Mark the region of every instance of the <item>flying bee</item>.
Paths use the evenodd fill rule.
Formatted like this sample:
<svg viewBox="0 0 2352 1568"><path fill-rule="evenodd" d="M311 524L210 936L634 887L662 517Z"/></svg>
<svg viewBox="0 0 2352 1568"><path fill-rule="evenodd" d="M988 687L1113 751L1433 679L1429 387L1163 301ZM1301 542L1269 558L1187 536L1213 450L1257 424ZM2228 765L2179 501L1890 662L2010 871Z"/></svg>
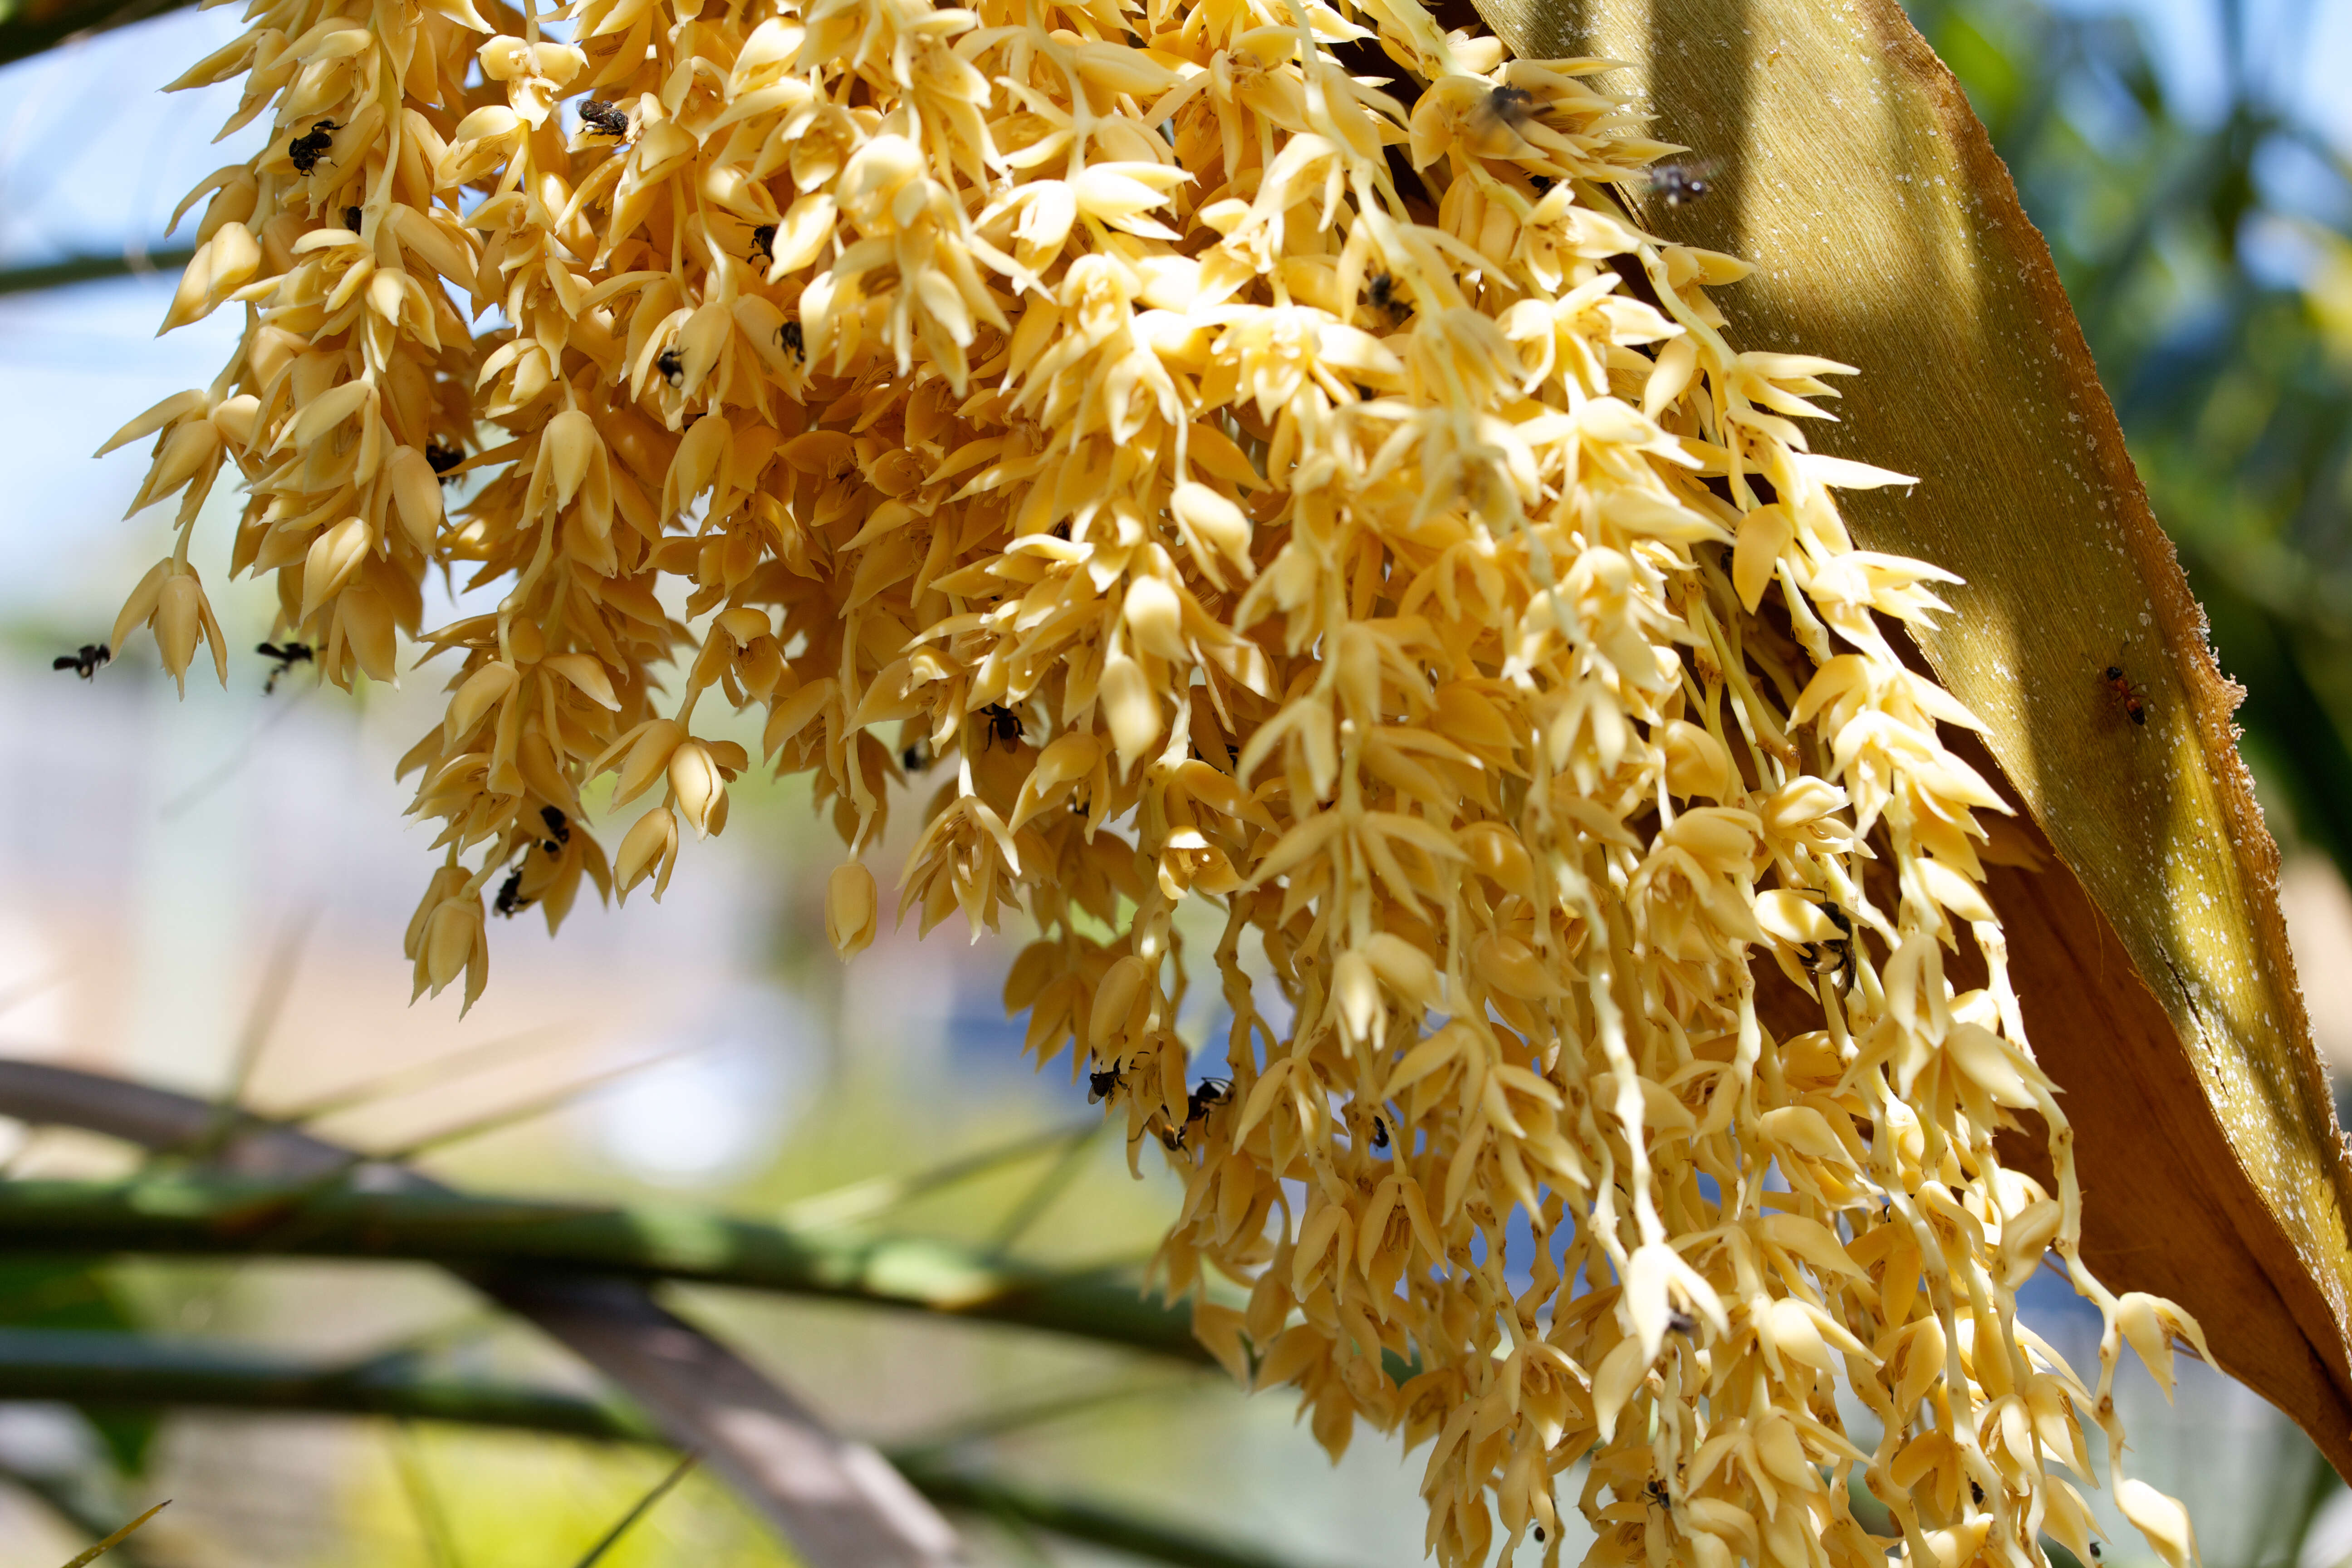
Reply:
<svg viewBox="0 0 2352 1568"><path fill-rule="evenodd" d="M780 346L793 353L796 359L805 362L804 338L801 323L794 321L782 323L778 329L777 335Z"/></svg>
<svg viewBox="0 0 2352 1568"><path fill-rule="evenodd" d="M342 127L331 120L320 120L304 135L290 140L288 152L289 161L299 174L308 175L313 173L321 158L331 150L333 132Z"/></svg>
<svg viewBox="0 0 2352 1568"><path fill-rule="evenodd" d="M509 874L499 888L494 901L494 912L502 917L511 919L532 902L521 893L522 870L518 867Z"/></svg>
<svg viewBox="0 0 2352 1568"><path fill-rule="evenodd" d="M1489 124L1509 130L1515 133L1534 116L1538 100L1532 93L1517 86L1500 85L1491 89L1480 103L1478 110L1479 118Z"/></svg>
<svg viewBox="0 0 2352 1568"><path fill-rule="evenodd" d="M541 807L541 817L548 831L549 837L541 845L542 849L552 858L570 841L571 829L567 816L562 810L551 805Z"/></svg>
<svg viewBox="0 0 2352 1568"><path fill-rule="evenodd" d="M778 226L774 222L754 226L751 232L752 245L748 258L755 261L763 259L772 265L773 261L773 247Z"/></svg>
<svg viewBox="0 0 2352 1568"><path fill-rule="evenodd" d="M581 101L577 111L583 130L592 133L625 138L630 133L630 120L626 111L612 102L596 99L590 99Z"/></svg>
<svg viewBox="0 0 2352 1568"><path fill-rule="evenodd" d="M2110 700L2137 726L2145 726L2147 720L2145 698L2142 690L2128 679L2124 669L2118 665L2112 664L2105 668L2102 680L2109 694Z"/></svg>
<svg viewBox="0 0 2352 1568"><path fill-rule="evenodd" d="M279 679L289 671L294 664L312 662L315 651L307 644L290 641L281 646L266 641L257 646L257 653L275 661L265 681L264 695L272 695Z"/></svg>
<svg viewBox="0 0 2352 1568"><path fill-rule="evenodd" d="M1381 271L1374 274L1368 282L1367 298L1372 306L1389 316L1391 321L1400 324L1412 313L1412 306L1395 279L1389 272Z"/></svg>
<svg viewBox="0 0 2352 1568"><path fill-rule="evenodd" d="M1229 1079L1207 1078L1189 1093L1187 1106L1187 1123L1199 1120L1211 1109L1230 1102L1233 1093L1233 1086Z"/></svg>
<svg viewBox="0 0 2352 1568"><path fill-rule="evenodd" d="M92 679L97 669L110 661L111 654L108 644L84 644L74 653L58 656L52 659L53 670L74 670L82 680Z"/></svg>
<svg viewBox="0 0 2352 1568"><path fill-rule="evenodd" d="M1000 742L1009 750L1016 750L1025 732L1023 721L1014 710L1002 703L991 703L981 710L986 736L985 744L992 745Z"/></svg>
<svg viewBox="0 0 2352 1568"><path fill-rule="evenodd" d="M1684 157L1650 166L1642 175L1644 189L1670 208L1696 204L1709 195L1712 182L1720 171L1720 161L1710 157Z"/></svg>
<svg viewBox="0 0 2352 1568"><path fill-rule="evenodd" d="M673 387L681 386L684 375L683 359L679 349L670 348L662 351L656 355L656 367L666 382Z"/></svg>

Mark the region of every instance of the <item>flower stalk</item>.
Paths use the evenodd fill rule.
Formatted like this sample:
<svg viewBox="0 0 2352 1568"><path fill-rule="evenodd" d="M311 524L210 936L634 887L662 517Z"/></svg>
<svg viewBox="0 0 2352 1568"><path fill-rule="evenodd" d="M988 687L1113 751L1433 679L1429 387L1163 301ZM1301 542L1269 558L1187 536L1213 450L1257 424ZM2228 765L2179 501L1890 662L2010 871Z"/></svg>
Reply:
<svg viewBox="0 0 2352 1568"><path fill-rule="evenodd" d="M866 866L896 800L919 813L898 913L1028 934L1005 988L1040 1065L1059 1057L1186 1185L1155 1270L1210 1352L1258 1386L1290 1385L1335 1457L1360 1422L1424 1445L1430 1549L1450 1568L1560 1534L1561 1480L1579 1466L1599 1563L2038 1563L2044 1534L2090 1554L2088 1429L2100 1432L2124 1510L2169 1562L2195 1554L2178 1507L2126 1476L2110 1389L2126 1347L2158 1372L2201 1331L2161 1289L2112 1289L2092 1266L2075 1129L2040 1051L2049 958L2015 942L1999 871L2038 860L1991 758L2013 739L1999 689L1930 677L1970 552L1858 542L1839 496L1900 515L1917 445L1816 451L1846 360L1751 346L1752 264L1644 220L1663 142L1605 60L1389 5L1208 0L940 7L907 0L578 0L549 37L538 12L446 0L364 26L285 0L189 81L249 71L245 116L270 108L282 135L253 166L222 173L169 325L234 300L249 310L239 363L125 430L157 441L142 502L183 494L176 552L131 601L178 675L208 623L187 547L205 485L234 457L250 497L231 567L278 573L286 633L317 639L326 679L383 679L428 564L499 585L499 607L421 638L455 659L446 719L404 760L444 856L408 933L419 992L487 983L489 915L667 881L719 833L750 751L709 732L722 706L760 719L763 763L809 776L851 856L827 884L827 934L845 959L873 940L881 895ZM2108 1327L2086 1379L2016 1320L2016 1289L2049 1255ZM608 864L581 796L604 773L631 820ZM1178 1027L1187 989L1213 973L1226 1028L1204 1045ZM1889 1506L1900 1542L1870 1535L1846 1502L1856 1475ZM1855 405L1899 404L1917 389L1882 371ZM499 322L470 333L451 289Z"/></svg>

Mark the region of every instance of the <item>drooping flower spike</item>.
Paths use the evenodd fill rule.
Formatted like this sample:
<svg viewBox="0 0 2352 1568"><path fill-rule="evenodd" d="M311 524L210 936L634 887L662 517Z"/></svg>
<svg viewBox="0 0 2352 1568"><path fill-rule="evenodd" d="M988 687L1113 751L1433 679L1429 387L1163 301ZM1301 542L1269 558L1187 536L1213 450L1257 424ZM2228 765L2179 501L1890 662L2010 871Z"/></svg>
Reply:
<svg viewBox="0 0 2352 1568"><path fill-rule="evenodd" d="M898 910L1032 932L1006 985L1041 1064L1061 1056L1187 1184L1156 1269L1237 1376L1295 1389L1335 1456L1360 1420L1425 1445L1430 1548L1451 1568L1581 1512L1600 1533L1594 1564L2037 1566L2045 1535L2089 1555L2087 1418L2123 1476L2110 1385L2126 1342L2161 1375L2197 1326L2166 1301L2110 1294L2084 1268L2068 1126L2026 1038L1982 876L2003 802L1941 739L1968 711L1901 660L1888 631L1939 611L1933 565L1854 549L1832 492L1901 478L1808 450L1838 363L1742 350L1716 299L1743 264L1650 237L1623 199L1664 154L1597 60L1524 60L1392 0L1162 0L938 7L910 0L583 0L548 16L475 0L333 12L328 0L254 0L248 32L181 81L247 80L236 123L268 116L268 149L200 186L202 238L167 324L240 305L245 340L214 386L166 400L116 439L157 438L140 506L179 495L177 547L132 594L113 642L148 623L175 676L218 634L190 554L200 505L226 463L247 489L228 569L277 574L282 639L312 647L325 679L390 679L404 632L451 664L446 716L403 761L442 855L407 937L420 992L487 982L488 917L667 883L723 826L749 751L709 731L722 710L761 717L761 764L807 774L853 856L827 886L827 931L846 958L873 939L883 900L864 862L896 801L921 816ZM2109 1325L2088 1384L2016 1319L2016 1289L2051 1254ZM2179 1508L2135 1479L2117 1500L2174 1568L2195 1553ZM500 591L496 612L423 631L425 573ZM1198 1052L1175 1026L1187 985L1215 980L1225 1033ZM2002 1163L2001 1129L2046 1138L2055 1192ZM1848 1505L1855 1476L1889 1506L1901 1542L1871 1537ZM1205 955L1179 941L1188 903L1223 926Z"/></svg>

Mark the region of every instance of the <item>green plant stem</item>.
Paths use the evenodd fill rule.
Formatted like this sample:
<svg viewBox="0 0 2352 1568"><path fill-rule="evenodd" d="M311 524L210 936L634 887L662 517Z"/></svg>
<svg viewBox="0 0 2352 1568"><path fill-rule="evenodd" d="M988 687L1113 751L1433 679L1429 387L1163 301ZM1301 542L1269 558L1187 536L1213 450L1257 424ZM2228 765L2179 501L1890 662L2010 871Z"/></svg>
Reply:
<svg viewBox="0 0 2352 1568"><path fill-rule="evenodd" d="M86 1405L149 1408L196 1407L259 1413L389 1417L534 1432L599 1441L662 1445L654 1426L627 1407L524 1384L424 1374L399 1358L370 1358L351 1365L323 1365L248 1347L100 1331L0 1331L0 1401L68 1399ZM887 1456L919 1490L943 1506L1013 1518L1058 1535L1180 1568L1297 1568L1274 1556L1133 1517L1116 1509L972 1474L922 1448Z"/></svg>
<svg viewBox="0 0 2352 1568"><path fill-rule="evenodd" d="M518 1265L538 1274L581 1272L723 1285L895 1307L1063 1333L1201 1363L1210 1359L1191 1335L1188 1312L1143 1298L1127 1279L1106 1271L1055 1272L1019 1266L934 1239L866 1237L830 1228L807 1232L698 1213L647 1208L609 1208L423 1192L362 1193L310 1184L258 1184L155 1177L121 1184L0 1182L0 1253L282 1256L395 1258L467 1268Z"/></svg>
<svg viewBox="0 0 2352 1568"><path fill-rule="evenodd" d="M0 295L34 291L150 272L173 273L184 267L194 255L193 247L174 247L135 258L127 252L71 258L56 262L0 270ZM0 41L0 64L16 57L6 52L5 41ZM0 40L5 40L9 28L0 23Z"/></svg>
<svg viewBox="0 0 2352 1568"><path fill-rule="evenodd" d="M188 5L191 0L0 0L0 65L43 52L79 35L108 30Z"/></svg>

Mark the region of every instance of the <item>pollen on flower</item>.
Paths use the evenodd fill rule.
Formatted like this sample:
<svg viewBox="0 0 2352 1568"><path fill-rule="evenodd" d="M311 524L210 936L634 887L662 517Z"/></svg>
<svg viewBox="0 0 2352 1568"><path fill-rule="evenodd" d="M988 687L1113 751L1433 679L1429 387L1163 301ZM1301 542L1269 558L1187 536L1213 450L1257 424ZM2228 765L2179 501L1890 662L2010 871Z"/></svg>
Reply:
<svg viewBox="0 0 2352 1568"><path fill-rule="evenodd" d="M1220 0L746 1L569 0L565 43L494 34L470 0L379 5L361 29L318 0L255 0L247 34L177 85L248 79L237 119L268 118L264 151L214 175L169 326L241 302L247 330L222 377L135 418L110 445L155 438L139 509L177 496L175 549L131 591L110 645L150 626L174 677L223 642L189 555L202 502L229 464L246 487L226 565L278 581L276 644L308 647L325 680L391 679L403 637L449 668L446 714L401 761L439 854L405 940L418 994L487 984L490 910L562 921L585 878L604 898L668 879L722 830L748 750L697 730L698 711L760 715L761 764L806 775L851 854L825 885L827 936L845 960L874 940L881 893L865 863L894 805L921 811L898 913L1031 932L1005 987L1041 1064L1065 1051L1139 1153L1157 1143L1187 1188L1155 1267L1224 1364L1295 1390L1335 1456L1361 1422L1422 1446L1430 1549L1454 1568L1532 1535L1558 1553L1561 1476L1580 1464L1597 1568L1675 1563L2037 1561L2039 1531L2092 1556L2084 1419L2103 1432L2124 1511L2175 1568L2195 1554L2186 1514L2124 1470L2110 1387L2126 1344L2163 1377L2198 1327L2168 1301L2111 1295L2083 1266L2068 1125L2029 1046L1976 849L2000 799L1940 738L1968 712L1901 661L1883 627L1938 614L1934 566L1853 550L1831 492L1902 478L1808 450L1835 363L1747 350L1716 299L1744 264L1648 236L1619 196L1667 155L1599 60L1523 61L1409 5ZM2015 1290L2053 1248L2110 1327L2088 1386L2015 1321ZM1187 965L1213 967L1235 1016L1222 1062L1194 1064L1173 1029ZM498 610L425 629L423 584L436 569L498 586ZM2046 1137L2056 1192L2002 1163L2000 1131ZM1890 1507L1903 1541L1867 1535L1844 1500L1857 1476ZM628 824L590 822L581 791L608 771ZM1205 958L1174 940L1187 905L1224 927ZM1341 67L1339 43L1372 43L1388 80ZM1245 1309L1208 1299L1209 1270L1252 1283ZM1244 941L1270 965L1279 1009L1254 991ZM296 74L287 44L339 27Z"/></svg>

